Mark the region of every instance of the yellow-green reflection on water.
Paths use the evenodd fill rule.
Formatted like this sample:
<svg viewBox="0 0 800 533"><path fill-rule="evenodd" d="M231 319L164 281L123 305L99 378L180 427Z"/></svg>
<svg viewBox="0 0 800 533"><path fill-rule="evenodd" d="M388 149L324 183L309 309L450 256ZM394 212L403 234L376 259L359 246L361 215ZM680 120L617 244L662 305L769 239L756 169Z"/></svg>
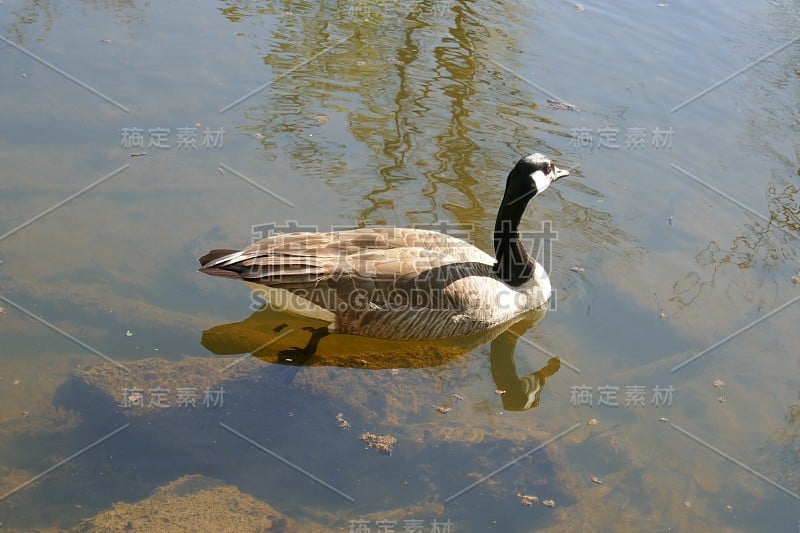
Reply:
<svg viewBox="0 0 800 533"><path fill-rule="evenodd" d="M220 355L251 353L265 362L298 366L329 366L365 369L421 369L442 366L490 342L490 361L492 378L506 410L521 411L537 406L546 380L560 369L559 358L551 358L544 367L526 376L519 377L514 360L514 351L519 338L545 316L546 309L529 312L511 324L505 324L483 333L459 338L424 342L380 340L348 335L333 335L325 338L324 342L310 358L303 360L287 358L280 353L306 342L310 320L288 313L272 312L268 309L254 313L243 322L218 326L203 332L203 345L211 352ZM324 327L326 323L320 322L315 327Z"/></svg>

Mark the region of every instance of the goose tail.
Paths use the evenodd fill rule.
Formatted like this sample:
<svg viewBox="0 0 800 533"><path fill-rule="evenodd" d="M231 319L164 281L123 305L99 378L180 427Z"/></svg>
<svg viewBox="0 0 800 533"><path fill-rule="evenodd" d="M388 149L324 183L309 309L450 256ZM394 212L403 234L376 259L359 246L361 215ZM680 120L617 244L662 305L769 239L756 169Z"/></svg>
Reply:
<svg viewBox="0 0 800 533"><path fill-rule="evenodd" d="M225 263L228 257L239 252L237 250L227 249L214 249L199 258L200 266L199 271L206 274L220 277L239 278L239 272L236 271L235 265L220 265Z"/></svg>

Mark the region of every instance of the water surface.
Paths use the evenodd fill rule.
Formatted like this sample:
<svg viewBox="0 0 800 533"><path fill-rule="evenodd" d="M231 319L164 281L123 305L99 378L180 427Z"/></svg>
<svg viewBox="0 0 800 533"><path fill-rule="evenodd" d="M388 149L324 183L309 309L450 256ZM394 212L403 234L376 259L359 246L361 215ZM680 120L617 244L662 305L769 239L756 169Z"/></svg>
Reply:
<svg viewBox="0 0 800 533"><path fill-rule="evenodd" d="M1 52L0 279L0 417L3 427L0 491L4 494L128 422L130 427L0 501L0 520L7 529L68 528L118 502L136 502L183 475L201 474L234 486L303 524L342 530L363 519L375 530L378 520L450 521L458 531L607 530L795 530L798 515L800 367L794 341L798 297L798 189L798 4L790 2L624 2L615 4L503 2L171 2L3 2ZM557 296L542 321L473 345L388 347L358 338L325 339L328 359L307 368L275 363L277 350L304 343L303 322L292 316L252 311L249 288L196 273L196 258L211 248L244 246L266 228L390 225L446 228L487 250L504 178L519 156L545 152L572 173L534 201L523 222L534 233L548 220L558 235L546 260ZM225 407L170 408L133 413L116 406L123 392L104 356L153 375L129 384L203 389L205 367L180 366L195 357L221 361L253 352L246 376L219 372L216 384L230 391ZM562 357L535 404L522 411L495 389L548 367L552 355ZM222 426L220 421L350 496L352 502L275 459ZM398 437L391 457L365 449L358 435L366 431ZM555 500L555 508L520 505L517 493ZM514 464L456 498L447 499L512 460ZM126 141L125 132L142 129L143 147ZM593 405L575 405L578 390L589 391ZM291 333L265 348L283 323ZM84 380L86 364L109 368ZM353 427L342 431L334 418L341 412ZM35 220L40 214L93 184L88 190ZM573 110L555 108L547 99L574 104ZM766 320L705 351L760 318ZM644 390L644 406L625 395ZM167 129L162 148L148 144Z"/></svg>

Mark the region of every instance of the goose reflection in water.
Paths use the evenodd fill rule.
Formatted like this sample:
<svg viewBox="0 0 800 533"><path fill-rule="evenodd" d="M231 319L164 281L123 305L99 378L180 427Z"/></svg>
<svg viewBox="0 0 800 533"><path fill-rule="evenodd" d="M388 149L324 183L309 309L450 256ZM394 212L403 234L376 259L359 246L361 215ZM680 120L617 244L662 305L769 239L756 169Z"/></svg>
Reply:
<svg viewBox="0 0 800 533"><path fill-rule="evenodd" d="M241 322L215 326L203 332L202 345L216 355L229 355L249 353L266 362L294 366L330 366L379 370L404 368L413 369L430 368L446 364L490 342L490 358L491 374L497 390L502 392L501 397L504 409L510 411L522 411L538 406L545 381L559 370L560 362L557 357L551 358L541 369L522 377L518 376L514 356L518 339L545 316L546 308L522 314L517 321L478 334L460 338L424 341L405 341L372 339L358 336L340 335L329 337L322 348L305 357L297 357L296 342L304 343L309 331L317 330L320 325L306 317L266 308L256 312Z"/></svg>
<svg viewBox="0 0 800 533"><path fill-rule="evenodd" d="M538 406L543 388L546 380L560 369L560 359L556 357L550 358L545 366L534 372L520 378L517 372L514 355L517 342L524 332L520 332L513 326L500 334L491 342L490 359L492 377L498 391L503 391L501 396L504 409L508 411L523 411ZM525 329L529 329L533 324L529 324Z"/></svg>

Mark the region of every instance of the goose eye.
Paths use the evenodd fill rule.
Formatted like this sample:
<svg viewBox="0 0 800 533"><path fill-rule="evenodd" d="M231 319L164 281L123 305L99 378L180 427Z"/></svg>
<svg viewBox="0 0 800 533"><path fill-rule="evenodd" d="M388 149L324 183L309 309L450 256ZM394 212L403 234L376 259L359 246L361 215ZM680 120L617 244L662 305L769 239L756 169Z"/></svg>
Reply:
<svg viewBox="0 0 800 533"><path fill-rule="evenodd" d="M546 174L550 174L552 171L552 166L549 162L546 167Z"/></svg>

